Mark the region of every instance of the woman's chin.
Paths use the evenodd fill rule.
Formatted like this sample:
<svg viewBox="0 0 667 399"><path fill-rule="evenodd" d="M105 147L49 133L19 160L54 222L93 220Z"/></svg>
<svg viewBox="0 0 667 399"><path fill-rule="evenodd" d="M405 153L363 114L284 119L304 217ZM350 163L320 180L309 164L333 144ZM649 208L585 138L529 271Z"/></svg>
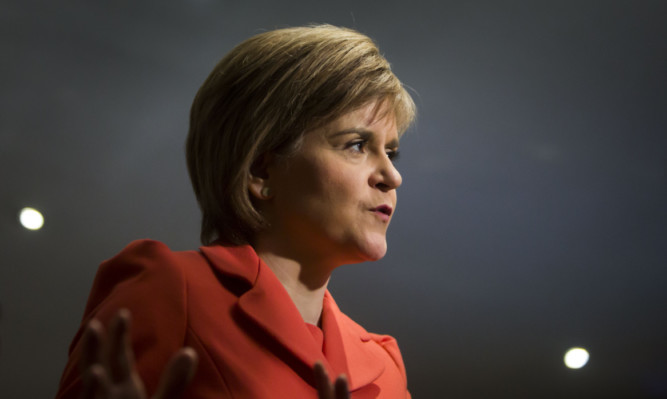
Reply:
<svg viewBox="0 0 667 399"><path fill-rule="evenodd" d="M374 239L366 241L360 249L360 251L363 257L363 261L376 261L384 257L387 251L387 245L385 237L373 237Z"/></svg>

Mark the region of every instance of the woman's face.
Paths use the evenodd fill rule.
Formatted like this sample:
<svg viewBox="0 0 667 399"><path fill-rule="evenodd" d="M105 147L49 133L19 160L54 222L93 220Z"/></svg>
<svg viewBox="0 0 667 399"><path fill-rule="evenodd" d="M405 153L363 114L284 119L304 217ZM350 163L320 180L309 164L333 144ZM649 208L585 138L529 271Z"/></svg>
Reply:
<svg viewBox="0 0 667 399"><path fill-rule="evenodd" d="M267 233L277 239L281 250L297 251L297 255L316 262L324 261L334 266L344 264L379 259L386 254L386 231L396 206L396 190L403 180L391 160L397 155L399 140L393 115L390 111L384 119L378 119L382 112L375 113L375 103L371 103L337 119L324 127L306 133L300 148L292 157L271 163L267 169L267 183L272 193L266 209L271 226Z"/></svg>

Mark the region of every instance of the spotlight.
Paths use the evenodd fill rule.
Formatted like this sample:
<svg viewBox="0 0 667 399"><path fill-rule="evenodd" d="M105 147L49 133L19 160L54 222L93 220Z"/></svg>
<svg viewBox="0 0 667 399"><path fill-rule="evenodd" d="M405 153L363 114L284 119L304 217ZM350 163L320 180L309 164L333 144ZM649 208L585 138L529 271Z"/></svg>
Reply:
<svg viewBox="0 0 667 399"><path fill-rule="evenodd" d="M28 207L21 209L19 216L20 223L27 229L32 230L37 230L41 229L44 223L44 218L42 214L37 210L33 208Z"/></svg>
<svg viewBox="0 0 667 399"><path fill-rule="evenodd" d="M587 350L579 347L569 348L564 357L564 361L566 366L571 369L579 369L585 366L589 359L589 354Z"/></svg>

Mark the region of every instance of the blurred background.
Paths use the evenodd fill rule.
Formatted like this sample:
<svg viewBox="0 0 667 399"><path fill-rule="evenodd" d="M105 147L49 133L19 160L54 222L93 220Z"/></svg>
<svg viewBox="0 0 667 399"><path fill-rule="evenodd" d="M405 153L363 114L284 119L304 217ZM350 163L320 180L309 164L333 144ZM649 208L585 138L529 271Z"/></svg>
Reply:
<svg viewBox="0 0 667 399"><path fill-rule="evenodd" d="M136 238L157 238L177 250L197 248L200 217L185 168L184 145L190 104L197 89L217 61L237 43L254 34L276 28L323 22L354 28L374 38L418 103L419 120L403 139L399 167L404 179L389 237L389 254L380 262L342 267L335 274L330 288L343 310L370 330L397 337L408 369L409 388L416 398L667 398L667 1L334 1L88 1L4 0L0 2L1 87L0 102L0 395L4 398L52 398L98 265ZM20 209L30 206L42 212L45 222L41 230L27 230L17 221ZM591 359L582 369L568 369L562 361L566 351L575 345L587 349Z"/></svg>

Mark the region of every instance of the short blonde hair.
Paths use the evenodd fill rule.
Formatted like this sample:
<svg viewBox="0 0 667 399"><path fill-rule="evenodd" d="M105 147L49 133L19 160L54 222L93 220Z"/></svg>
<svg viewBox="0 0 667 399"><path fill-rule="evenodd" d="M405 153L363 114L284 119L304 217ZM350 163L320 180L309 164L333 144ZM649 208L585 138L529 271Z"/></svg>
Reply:
<svg viewBox="0 0 667 399"><path fill-rule="evenodd" d="M266 221L253 205L249 195L248 182L253 164L264 154L286 155L296 150L305 132L319 127L372 101L389 106L383 108L394 114L401 135L415 118L415 106L413 100L390 69L390 65L370 38L353 30L329 25L312 26L282 29L261 33L239 44L218 63L199 90L191 108L190 127L186 145L188 170L202 214L201 240L205 245L217 240L231 244L249 244L255 234L266 226Z"/></svg>

